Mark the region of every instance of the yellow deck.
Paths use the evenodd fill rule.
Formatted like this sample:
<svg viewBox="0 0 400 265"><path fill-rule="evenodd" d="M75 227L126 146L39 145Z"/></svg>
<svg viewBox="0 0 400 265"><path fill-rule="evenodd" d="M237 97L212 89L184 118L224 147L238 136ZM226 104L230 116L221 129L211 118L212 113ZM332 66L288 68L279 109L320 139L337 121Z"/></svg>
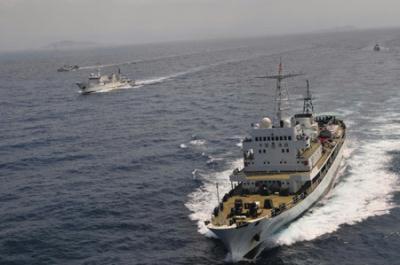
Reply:
<svg viewBox="0 0 400 265"><path fill-rule="evenodd" d="M256 194L254 195L234 196L229 198L224 204L224 210L219 213L218 217L214 218L213 223L215 225L229 225L228 215L233 207L234 207L234 203L236 199L240 199L245 203L251 203L256 201L260 201L260 206L261 214L256 218L264 217L266 216L271 217L271 209L263 209L265 199L271 199L273 203L274 207L278 207L282 203L286 204L286 207L289 208L293 205L292 202L294 196L284 196L274 195L264 196ZM249 221L254 218L247 218L243 221ZM243 209L243 215L246 210L247 209Z"/></svg>
<svg viewBox="0 0 400 265"><path fill-rule="evenodd" d="M312 153L313 155L314 153L321 145L319 142L311 142L310 148L306 149L302 155L301 153L301 156L307 159L311 157Z"/></svg>

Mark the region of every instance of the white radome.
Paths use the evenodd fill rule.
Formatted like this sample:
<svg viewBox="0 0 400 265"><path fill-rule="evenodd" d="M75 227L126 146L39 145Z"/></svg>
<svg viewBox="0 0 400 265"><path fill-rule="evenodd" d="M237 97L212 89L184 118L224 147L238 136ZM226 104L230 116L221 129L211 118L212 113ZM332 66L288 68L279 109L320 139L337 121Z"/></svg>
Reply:
<svg viewBox="0 0 400 265"><path fill-rule="evenodd" d="M283 122L283 127L288 128L292 127L291 126L291 122L290 119L284 119Z"/></svg>
<svg viewBox="0 0 400 265"><path fill-rule="evenodd" d="M260 124L260 128L265 128L263 129L270 128L272 127L272 122L270 118L269 117L265 117L261 120Z"/></svg>

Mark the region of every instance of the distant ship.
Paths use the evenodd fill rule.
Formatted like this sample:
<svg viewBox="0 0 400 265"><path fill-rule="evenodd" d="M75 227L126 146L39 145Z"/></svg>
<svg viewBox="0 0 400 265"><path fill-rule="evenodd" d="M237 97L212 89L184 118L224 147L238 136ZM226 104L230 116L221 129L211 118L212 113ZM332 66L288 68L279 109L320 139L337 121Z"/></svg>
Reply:
<svg viewBox="0 0 400 265"><path fill-rule="evenodd" d="M377 43L376 43L373 49L375 51L380 51L381 49L380 45Z"/></svg>
<svg viewBox="0 0 400 265"><path fill-rule="evenodd" d="M111 90L125 88L129 88L135 85L135 81L127 78L122 75L120 70L118 67L118 72L110 75L101 75L100 70L96 73L91 73L88 79L89 80L85 82L77 83L77 84L83 94L88 94L93 92L97 92L107 90Z"/></svg>
<svg viewBox="0 0 400 265"><path fill-rule="evenodd" d="M230 177L232 189L220 200L218 195L219 204L214 210L210 220L205 222L206 226L222 241L229 252L233 261L244 259L254 259L261 252L263 244L275 233L300 216L325 195L332 187L342 159L346 136L346 127L343 121L332 115L315 116L308 80L307 84L307 92L304 98L303 112L291 116L287 113L289 107L287 90L281 87L281 80L299 75L297 74L282 74L282 64L279 64L278 74L261 78L276 79L275 114L273 119L266 117L262 118L260 122L254 125L249 136L243 140L243 149L244 165L243 169L235 169Z"/></svg>
<svg viewBox="0 0 400 265"><path fill-rule="evenodd" d="M79 69L79 66L77 65L65 65L57 69L58 72L62 72L75 71Z"/></svg>

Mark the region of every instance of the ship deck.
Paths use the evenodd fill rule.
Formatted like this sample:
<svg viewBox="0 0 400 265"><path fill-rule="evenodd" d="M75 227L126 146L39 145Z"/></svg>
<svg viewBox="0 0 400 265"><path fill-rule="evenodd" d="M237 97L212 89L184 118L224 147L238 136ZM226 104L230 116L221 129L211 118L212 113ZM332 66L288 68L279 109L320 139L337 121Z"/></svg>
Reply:
<svg viewBox="0 0 400 265"><path fill-rule="evenodd" d="M287 196L273 195L265 196L257 194L253 195L231 196L225 203L224 201L224 206L223 211L220 212L217 217L213 218L213 224L217 226L222 226L224 225L229 226L229 218L227 218L230 212L231 208L233 208L236 199L241 199L243 202L243 204L248 203L259 202L261 206L257 218L266 217L271 217L271 209L264 209L262 206L266 199L271 199L274 206L277 207L282 204L285 204L287 208L294 206L293 199L294 196L291 195ZM247 217L240 220L246 222L247 222L255 218ZM241 216L245 216L246 209L243 209L243 212Z"/></svg>

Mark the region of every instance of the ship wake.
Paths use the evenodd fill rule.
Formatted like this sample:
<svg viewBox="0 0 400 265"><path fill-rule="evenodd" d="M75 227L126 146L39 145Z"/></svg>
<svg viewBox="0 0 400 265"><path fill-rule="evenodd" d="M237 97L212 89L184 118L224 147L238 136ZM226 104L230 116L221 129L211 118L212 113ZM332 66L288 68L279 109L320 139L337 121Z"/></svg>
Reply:
<svg viewBox="0 0 400 265"><path fill-rule="evenodd" d="M171 80L190 74L198 72L206 68L206 66L199 66L201 67L196 67L188 70L186 71L179 72L172 74L164 76L158 77L151 77L147 79L144 79L136 80L134 85L129 85L117 88L105 88L101 90L92 93L102 93L109 92L115 90L127 89L138 88L145 86L158 84Z"/></svg>
<svg viewBox="0 0 400 265"><path fill-rule="evenodd" d="M173 74L160 77L148 78L150 79L137 80L136 83L138 85L149 85L156 84L176 78L189 74L197 72L206 68L205 66L200 66L202 67L197 67L184 71L178 72Z"/></svg>
<svg viewBox="0 0 400 265"><path fill-rule="evenodd" d="M242 159L237 159L230 163L229 168L223 171L210 173L204 172L197 170L193 171L196 176L192 176L197 180L201 180L204 184L195 191L189 195L189 199L185 206L192 212L189 217L192 220L197 222L198 228L199 233L203 234L209 237L215 237L215 235L206 228L204 221L209 220L213 209L217 204L217 192L216 183L218 183L218 187L220 195L227 193L231 188L229 180L229 176L232 172L233 169L242 167Z"/></svg>
<svg viewBox="0 0 400 265"><path fill-rule="evenodd" d="M369 217L386 214L395 206L392 202L392 195L397 188L397 178L396 174L389 171L388 167L391 160L390 151L400 148L400 144L396 143L397 141L384 140L372 142L357 143L362 146L360 150L355 150L347 159L345 156L345 163L339 176L340 180L330 194L301 218L291 224L275 236L271 241L274 245L289 245L301 241L309 241L325 234L334 232L340 228L340 226L345 224L352 225Z"/></svg>

